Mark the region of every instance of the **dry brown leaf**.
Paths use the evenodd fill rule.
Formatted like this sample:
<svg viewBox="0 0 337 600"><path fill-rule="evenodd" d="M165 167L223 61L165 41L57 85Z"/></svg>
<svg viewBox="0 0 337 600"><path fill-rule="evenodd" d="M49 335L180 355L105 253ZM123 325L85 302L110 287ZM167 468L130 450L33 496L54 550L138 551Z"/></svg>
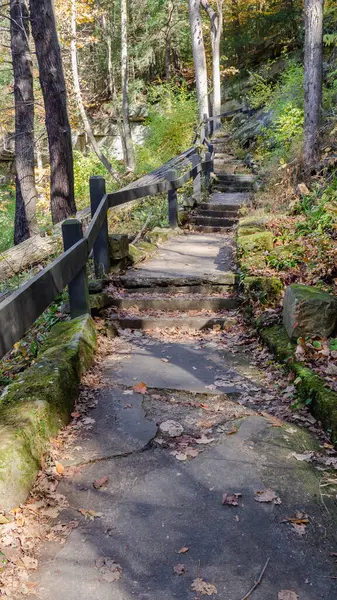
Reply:
<svg viewBox="0 0 337 600"><path fill-rule="evenodd" d="M204 435L203 434L200 438L195 440L197 444L208 444L214 441L215 438L208 438Z"/></svg>
<svg viewBox="0 0 337 600"><path fill-rule="evenodd" d="M294 591L288 590L281 590L278 594L278 600L298 600L299 598L299 597Z"/></svg>
<svg viewBox="0 0 337 600"><path fill-rule="evenodd" d="M269 421L270 421L273 427L282 427L284 424L284 422L280 419L274 415L271 414L264 411L261 411L260 414Z"/></svg>
<svg viewBox="0 0 337 600"><path fill-rule="evenodd" d="M208 583L201 578L199 577L192 582L191 587L192 590L197 592L202 595L209 595L209 596L218 594L217 593L217 589L215 585Z"/></svg>
<svg viewBox="0 0 337 600"><path fill-rule="evenodd" d="M64 466L61 463L57 462L55 464L56 471L59 475L63 475L65 470Z"/></svg>
<svg viewBox="0 0 337 600"><path fill-rule="evenodd" d="M177 553L179 554L183 554L188 552L189 551L189 547L182 547Z"/></svg>
<svg viewBox="0 0 337 600"><path fill-rule="evenodd" d="M133 387L133 391L134 391L137 393L143 394L143 395L147 393L147 387L145 383L144 382L140 382Z"/></svg>
<svg viewBox="0 0 337 600"><path fill-rule="evenodd" d="M38 561L34 558L27 555L23 555L21 558L22 561L24 565L27 570L36 570L38 567Z"/></svg>
<svg viewBox="0 0 337 600"><path fill-rule="evenodd" d="M84 516L86 520L93 520L96 518L101 518L102 516L102 514L90 509L78 509L79 512Z"/></svg>
<svg viewBox="0 0 337 600"><path fill-rule="evenodd" d="M231 494L224 493L223 495L222 502L223 505L234 506L238 506L239 504L239 499L242 495L241 493L237 493Z"/></svg>
<svg viewBox="0 0 337 600"><path fill-rule="evenodd" d="M4 515L0 515L0 525L8 524L10 522Z"/></svg>
<svg viewBox="0 0 337 600"><path fill-rule="evenodd" d="M109 480L108 476L104 476L95 480L94 479L93 485L95 489L99 489L103 487L104 486L106 486Z"/></svg>
<svg viewBox="0 0 337 600"><path fill-rule="evenodd" d="M268 488L264 489L266 490L261 491L257 491L255 497L254 496L255 501L262 503L274 502L276 504L281 504L281 502L280 498L278 498L276 493L272 490Z"/></svg>
<svg viewBox="0 0 337 600"><path fill-rule="evenodd" d="M199 451L193 448L191 448L187 447L185 451L186 456L190 458L194 458L199 455Z"/></svg>
<svg viewBox="0 0 337 600"><path fill-rule="evenodd" d="M179 576L185 574L187 570L184 564L178 563L180 564L175 565L173 568L174 573Z"/></svg>
<svg viewBox="0 0 337 600"><path fill-rule="evenodd" d="M95 563L97 568L99 569L103 579L109 583L115 582L119 580L123 571L122 567L113 560L109 558L105 557L100 557Z"/></svg>

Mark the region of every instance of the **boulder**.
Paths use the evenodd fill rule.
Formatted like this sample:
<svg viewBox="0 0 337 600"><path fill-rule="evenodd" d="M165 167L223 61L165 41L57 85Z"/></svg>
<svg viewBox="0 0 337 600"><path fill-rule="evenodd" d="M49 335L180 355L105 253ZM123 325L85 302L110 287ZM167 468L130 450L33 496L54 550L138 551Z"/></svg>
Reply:
<svg viewBox="0 0 337 600"><path fill-rule="evenodd" d="M129 245L128 236L124 234L116 234L112 235L109 235L110 256L113 261L121 260L127 257L129 252Z"/></svg>
<svg viewBox="0 0 337 600"><path fill-rule="evenodd" d="M245 293L248 297L263 303L274 303L279 301L281 297L283 289L283 283L279 278L275 277L253 276L247 276L244 280L243 285Z"/></svg>
<svg viewBox="0 0 337 600"><path fill-rule="evenodd" d="M325 338L331 335L336 327L337 323L337 297L313 287L298 284L294 284L287 287L284 298L283 313L283 323L289 337L295 340L299 337L310 337L317 336Z"/></svg>

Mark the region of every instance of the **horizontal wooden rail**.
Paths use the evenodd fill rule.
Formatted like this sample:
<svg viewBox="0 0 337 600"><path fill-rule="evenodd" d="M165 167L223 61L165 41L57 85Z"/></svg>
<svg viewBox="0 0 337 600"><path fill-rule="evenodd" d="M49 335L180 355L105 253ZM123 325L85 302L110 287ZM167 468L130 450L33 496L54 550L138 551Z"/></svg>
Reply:
<svg viewBox="0 0 337 600"><path fill-rule="evenodd" d="M18 342L35 321L67 286L87 262L88 256L87 241L83 239L70 249L61 255L38 274L0 303L0 358Z"/></svg>
<svg viewBox="0 0 337 600"><path fill-rule="evenodd" d="M200 198L200 177L203 172L207 183L210 178L210 173L213 167L212 155L208 152L203 162L197 154L194 146L159 168L122 189L113 193L105 194L105 182L103 178L91 178L90 184L92 219L82 239L76 240L83 235L81 222L73 219L64 222L62 227L65 249L74 239L75 243L42 271L6 298L0 304L0 358L6 354L22 337L36 320L66 287L69 286L71 303L78 301L78 306L71 306L71 316L78 314L79 306L88 307L88 302L82 299L79 303L79 296L87 293L85 281L85 268L90 254L93 249L96 275L102 270L105 274L109 268L109 254L107 234L107 214L109 209L150 196L165 193L169 194L169 207L170 223L174 228L178 223L178 207L176 191L192 179L194 183L194 198Z"/></svg>

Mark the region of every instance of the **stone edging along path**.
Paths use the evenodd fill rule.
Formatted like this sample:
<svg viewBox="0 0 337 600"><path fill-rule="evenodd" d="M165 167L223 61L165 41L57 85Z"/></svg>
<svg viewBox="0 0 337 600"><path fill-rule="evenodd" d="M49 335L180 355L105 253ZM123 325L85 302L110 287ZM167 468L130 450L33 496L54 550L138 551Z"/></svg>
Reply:
<svg viewBox="0 0 337 600"><path fill-rule="evenodd" d="M63 322L54 326L45 343L35 363L6 388L0 398L0 510L10 510L25 500L41 467L41 460L48 447L50 438L58 432L61 427L69 423L75 400L77 396L81 376L92 363L96 346L96 331L93 322L89 314L69 322Z"/></svg>
<svg viewBox="0 0 337 600"><path fill-rule="evenodd" d="M287 370L294 373L296 390L300 398L310 403L310 409L315 418L320 421L325 429L331 436L333 442L337 442L337 393L327 386L326 381L313 370L303 362L296 360L296 344L290 340L283 326L279 324L264 324L263 315L255 320L261 341L265 344L274 355L276 359L284 365ZM283 292L283 282L277 277L256 276L250 275L250 269L254 266L262 269L265 264L265 251L273 252L273 236L266 226L267 217L248 216L239 221L237 240L239 259L241 265L248 274L242 281L244 292L248 297L255 298L267 297L270 302L279 303Z"/></svg>

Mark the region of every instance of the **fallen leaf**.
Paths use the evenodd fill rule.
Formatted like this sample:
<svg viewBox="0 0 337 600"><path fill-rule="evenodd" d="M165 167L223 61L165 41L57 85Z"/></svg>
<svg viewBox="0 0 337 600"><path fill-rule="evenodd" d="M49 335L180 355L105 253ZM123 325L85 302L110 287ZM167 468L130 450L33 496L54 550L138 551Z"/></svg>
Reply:
<svg viewBox="0 0 337 600"><path fill-rule="evenodd" d="M307 452L300 454L296 453L292 453L292 456L297 460L303 462L310 462L313 456L314 456L314 452L308 451Z"/></svg>
<svg viewBox="0 0 337 600"><path fill-rule="evenodd" d="M195 440L197 444L208 444L214 441L216 439L214 438L208 438L204 435L203 434L200 438Z"/></svg>
<svg viewBox="0 0 337 600"><path fill-rule="evenodd" d="M280 498L278 498L276 493L272 490L268 488L264 489L266 490L261 491L257 491L254 498L256 502L264 503L273 502L276 504L280 504L281 502Z"/></svg>
<svg viewBox="0 0 337 600"><path fill-rule="evenodd" d="M59 475L63 475L65 470L64 466L61 463L57 462L55 464L56 471Z"/></svg>
<svg viewBox="0 0 337 600"><path fill-rule="evenodd" d="M8 524L10 522L4 515L0 515L0 525Z"/></svg>
<svg viewBox="0 0 337 600"><path fill-rule="evenodd" d="M188 552L189 551L189 547L182 547L177 553L179 554L183 554Z"/></svg>
<svg viewBox="0 0 337 600"><path fill-rule="evenodd" d="M105 557L101 557L95 561L96 567L99 569L103 579L109 583L115 582L119 580L123 571L122 567L113 560L109 558Z"/></svg>
<svg viewBox="0 0 337 600"><path fill-rule="evenodd" d="M165 363L169 363L169 360L166 358L161 358L161 361Z"/></svg>
<svg viewBox="0 0 337 600"><path fill-rule="evenodd" d="M106 485L107 484L109 480L108 476L104 476L95 480L94 479L93 485L95 489L99 489Z"/></svg>
<svg viewBox="0 0 337 600"><path fill-rule="evenodd" d="M173 567L173 569L174 573L179 576L185 574L187 570L184 564L178 564Z"/></svg>
<svg viewBox="0 0 337 600"><path fill-rule="evenodd" d="M175 452L175 458L180 461L184 461L188 458L186 454L181 452L177 452L176 454Z"/></svg>
<svg viewBox="0 0 337 600"><path fill-rule="evenodd" d="M193 448L186 448L185 453L187 457L194 458L199 455L199 451Z"/></svg>
<svg viewBox="0 0 337 600"><path fill-rule="evenodd" d="M133 390L125 390L124 392L123 390L123 395L133 395Z"/></svg>
<svg viewBox="0 0 337 600"><path fill-rule="evenodd" d="M199 427L208 429L212 428L213 424L213 422L208 420L202 420L198 422Z"/></svg>
<svg viewBox="0 0 337 600"><path fill-rule="evenodd" d="M232 427L234 428L226 432L226 435L229 436L237 433L239 429L236 425L235 427Z"/></svg>
<svg viewBox="0 0 337 600"><path fill-rule="evenodd" d="M147 393L147 387L145 383L143 382L137 384L133 387L133 391L137 393L143 394L143 395Z"/></svg>
<svg viewBox="0 0 337 600"><path fill-rule="evenodd" d="M224 493L223 495L222 502L223 505L236 506L240 505L239 504L239 499L242 495L241 493L237 493L231 494Z"/></svg>
<svg viewBox="0 0 337 600"><path fill-rule="evenodd" d="M24 565L27 570L36 570L38 567L38 561L34 558L31 557L27 555L23 555L21 558L22 561Z"/></svg>
<svg viewBox="0 0 337 600"><path fill-rule="evenodd" d="M96 518L101 518L102 516L102 514L90 509L78 509L79 512L84 516L86 520L93 520Z"/></svg>
<svg viewBox="0 0 337 600"><path fill-rule="evenodd" d="M192 582L191 587L192 590L197 592L201 594L202 595L209 595L209 596L218 594L217 593L217 589L215 585L208 583L201 578L199 577Z"/></svg>
<svg viewBox="0 0 337 600"><path fill-rule="evenodd" d="M278 600L298 600L299 598L299 597L294 591L286 590L281 590L278 594Z"/></svg>
<svg viewBox="0 0 337 600"><path fill-rule="evenodd" d="M281 427L285 424L284 423L282 420L275 416L271 414L264 411L261 411L260 414L269 421L270 421L273 427Z"/></svg>

